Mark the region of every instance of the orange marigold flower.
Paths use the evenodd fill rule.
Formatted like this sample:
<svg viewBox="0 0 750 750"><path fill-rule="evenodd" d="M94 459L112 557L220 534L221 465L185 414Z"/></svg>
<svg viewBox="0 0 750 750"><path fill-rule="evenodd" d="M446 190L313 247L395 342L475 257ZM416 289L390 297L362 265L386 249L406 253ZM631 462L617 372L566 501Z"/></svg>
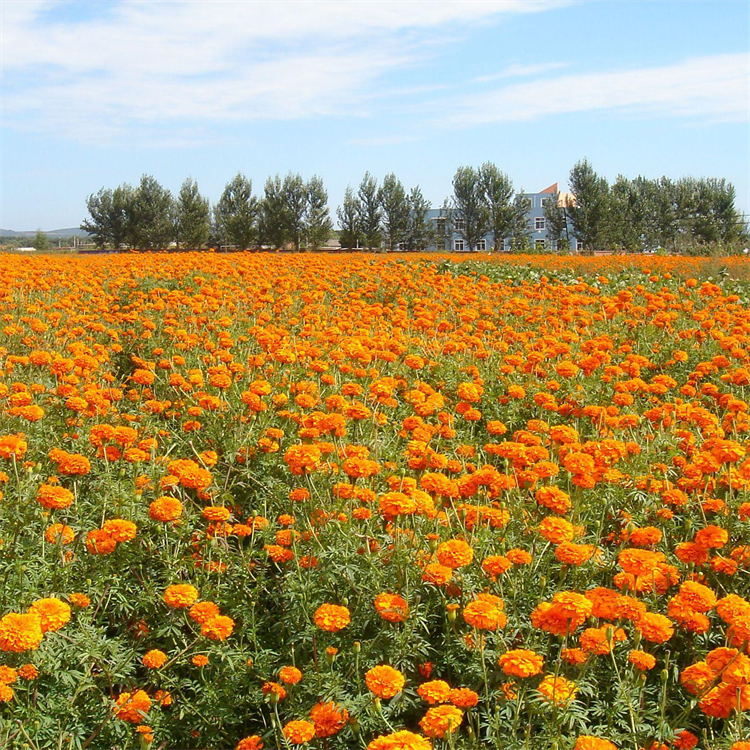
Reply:
<svg viewBox="0 0 750 750"><path fill-rule="evenodd" d="M50 509L64 509L69 507L73 504L74 496L70 490L58 485L42 484L38 489L37 494L37 500L41 506Z"/></svg>
<svg viewBox="0 0 750 750"><path fill-rule="evenodd" d="M365 675L365 681L369 690L377 697L385 699L391 698L401 691L405 683L405 678L401 672L387 665L380 665L370 669Z"/></svg>
<svg viewBox="0 0 750 750"><path fill-rule="evenodd" d="M170 607L179 608L188 608L198 599L199 593L195 587L189 584L175 584L166 588L164 595L164 600Z"/></svg>
<svg viewBox="0 0 750 750"><path fill-rule="evenodd" d="M653 669L656 664L656 660L654 656L641 650L633 649L628 656L628 661L635 666L635 668L641 671L647 671Z"/></svg>
<svg viewBox="0 0 750 750"><path fill-rule="evenodd" d="M292 744L304 744L310 741L315 736L316 732L315 725L309 721L303 720L293 720L284 725L283 730L284 737Z"/></svg>
<svg viewBox="0 0 750 750"><path fill-rule="evenodd" d="M214 602L208 601L203 602L199 602L191 606L188 614L195 622L201 625L220 614L219 608Z"/></svg>
<svg viewBox="0 0 750 750"><path fill-rule="evenodd" d="M456 569L468 565L472 562L474 556L474 552L471 546L463 540L459 539L453 539L442 543L438 547L436 553L437 558L440 564L451 569Z"/></svg>
<svg viewBox="0 0 750 750"><path fill-rule="evenodd" d="M463 711L452 705L441 705L428 709L427 713L419 722L420 726L427 736L440 739L444 738L446 734L452 734L460 725L463 718Z"/></svg>
<svg viewBox="0 0 750 750"><path fill-rule="evenodd" d="M73 605L81 608L85 608L90 606L91 602L90 598L86 595L82 593L71 593L68 598Z"/></svg>
<svg viewBox="0 0 750 750"><path fill-rule="evenodd" d="M467 604L462 613L464 620L471 626L481 630L488 630L495 631L498 627L504 628L507 623L507 617L503 611L503 601L498 597L487 594L479 594L474 601Z"/></svg>
<svg viewBox="0 0 750 750"><path fill-rule="evenodd" d="M420 735L411 732L407 730L402 730L388 735L382 735L372 740L367 746L367 750L432 750L432 745L428 739Z"/></svg>
<svg viewBox="0 0 750 750"><path fill-rule="evenodd" d="M542 520L539 526L539 531L545 539L555 545L572 540L576 535L577 531L576 527L565 519L553 516L548 516Z"/></svg>
<svg viewBox="0 0 750 750"><path fill-rule="evenodd" d="M201 667L207 666L209 662L209 658L203 654L198 654L191 657L191 662L194 666Z"/></svg>
<svg viewBox="0 0 750 750"><path fill-rule="evenodd" d="M46 529L45 534L45 540L50 544L54 544L59 543L63 545L71 544L75 537L75 533L71 527L60 523L55 523Z"/></svg>
<svg viewBox="0 0 750 750"><path fill-rule="evenodd" d="M167 496L161 496L153 501L150 505L148 514L151 519L163 522L169 522L174 521L181 517L183 510L183 505L179 499Z"/></svg>
<svg viewBox="0 0 750 750"><path fill-rule="evenodd" d="M231 514L230 510L228 508L221 506L210 506L203 508L202 513L203 518L212 522L225 522L230 518Z"/></svg>
<svg viewBox="0 0 750 750"><path fill-rule="evenodd" d="M574 698L577 692L577 687L574 683L560 676L557 677L550 675L543 679L538 688L537 688L545 700L556 705L564 705Z"/></svg>
<svg viewBox="0 0 750 750"><path fill-rule="evenodd" d="M574 750L617 750L617 746L610 741L593 736L586 735L582 735L577 738Z"/></svg>
<svg viewBox="0 0 750 750"><path fill-rule="evenodd" d="M696 533L694 541L699 546L706 549L712 549L724 547L728 541L728 532L723 528L713 525L708 525Z"/></svg>
<svg viewBox="0 0 750 750"><path fill-rule="evenodd" d="M500 555L486 557L482 563L482 568L487 574L495 577L501 575L509 570L512 563L507 557Z"/></svg>
<svg viewBox="0 0 750 750"><path fill-rule="evenodd" d="M37 678L39 674L38 669L32 664L28 663L23 665L17 670L19 676L23 679L28 680L32 680Z"/></svg>
<svg viewBox="0 0 750 750"><path fill-rule="evenodd" d="M142 721L150 709L151 705L151 700L143 690L138 690L133 693L127 692L122 693L117 699L115 707L115 715L120 719L130 723L137 724Z"/></svg>
<svg viewBox="0 0 750 750"><path fill-rule="evenodd" d="M232 634L235 624L233 619L227 616L217 615L204 622L201 627L201 634L209 639L217 641L224 641Z"/></svg>
<svg viewBox="0 0 750 750"><path fill-rule="evenodd" d="M476 692L467 688L455 688L450 691L449 701L459 708L467 709L476 706L478 703L479 697Z"/></svg>
<svg viewBox="0 0 750 750"><path fill-rule="evenodd" d="M15 435L0 436L0 458L6 459L10 459L14 458L18 460L22 459L28 449L28 445L22 434Z"/></svg>
<svg viewBox="0 0 750 750"><path fill-rule="evenodd" d="M433 680L428 682L423 683L419 686L417 691L421 698L431 705L447 702L450 698L451 689L448 683L442 680Z"/></svg>
<svg viewBox="0 0 750 750"><path fill-rule="evenodd" d="M422 579L424 581L438 586L447 584L451 580L453 573L452 569L439 563L430 563L423 568Z"/></svg>
<svg viewBox="0 0 750 750"><path fill-rule="evenodd" d="M328 702L319 702L310 710L310 718L314 724L316 737L323 738L334 736L344 728L349 719L349 713L344 707L332 701Z"/></svg>
<svg viewBox="0 0 750 750"><path fill-rule="evenodd" d="M240 740L235 749L236 750L262 750L264 744L259 735L250 735Z"/></svg>
<svg viewBox="0 0 750 750"><path fill-rule="evenodd" d="M51 597L38 600L32 603L28 611L31 614L36 614L40 620L40 626L43 633L56 631L60 629L70 620L71 614L71 610L68 604L56 598Z"/></svg>
<svg viewBox="0 0 750 750"><path fill-rule="evenodd" d="M149 651L142 657L142 661L145 666L150 669L159 669L167 662L167 656L162 650L154 649Z"/></svg>
<svg viewBox="0 0 750 750"><path fill-rule="evenodd" d="M131 541L136 537L137 531L136 525L130 521L122 519L114 519L105 521L101 530L117 543Z"/></svg>
<svg viewBox="0 0 750 750"><path fill-rule="evenodd" d="M498 664L506 675L525 678L539 674L542 670L544 660L542 656L531 650L523 649L514 649L503 654L499 657Z"/></svg>
<svg viewBox="0 0 750 750"><path fill-rule="evenodd" d="M409 614L409 606L405 599L398 594L382 593L376 596L374 602L375 608L383 619L390 622L402 622L408 618Z"/></svg>
<svg viewBox="0 0 750 750"><path fill-rule="evenodd" d="M9 666L5 665L0 665L0 683L11 684L17 681L18 677L18 672L13 668Z"/></svg>
<svg viewBox="0 0 750 750"><path fill-rule="evenodd" d="M10 613L0 618L0 650L7 652L21 652L29 650L36 650L42 641L43 635L40 616L35 613L20 614L16 613Z"/></svg>
<svg viewBox="0 0 750 750"><path fill-rule="evenodd" d="M535 495L536 502L560 515L567 513L572 507L569 494L558 488L559 487L549 486L538 489Z"/></svg>
<svg viewBox="0 0 750 750"><path fill-rule="evenodd" d="M330 632L337 632L349 625L351 621L350 611L346 607L333 604L322 604L316 611L313 618L316 626L322 630Z"/></svg>
<svg viewBox="0 0 750 750"><path fill-rule="evenodd" d="M641 633L643 638L648 641L655 643L664 643L670 639L674 633L674 626L671 620L664 616L656 613L645 612L640 615L635 623L636 627Z"/></svg>
<svg viewBox="0 0 750 750"><path fill-rule="evenodd" d="M293 666L284 666L279 671L279 679L284 683L294 685L299 683L302 678L302 672L297 668Z"/></svg>

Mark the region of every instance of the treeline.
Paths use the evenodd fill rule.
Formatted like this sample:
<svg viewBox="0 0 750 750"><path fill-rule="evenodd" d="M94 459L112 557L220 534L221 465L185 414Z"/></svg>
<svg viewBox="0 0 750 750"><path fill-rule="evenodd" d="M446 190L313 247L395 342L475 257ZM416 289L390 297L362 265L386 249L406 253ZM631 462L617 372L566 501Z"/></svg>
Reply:
<svg viewBox="0 0 750 750"><path fill-rule="evenodd" d="M104 188L88 197L86 203L89 216L81 225L99 246L157 249L174 245L198 249L208 244L241 248L264 247L317 250L325 245L335 232L328 208L328 195L320 178L315 176L306 182L296 173L282 178L278 175L266 181L262 196L254 197L251 181L240 173L227 184L218 202L213 206L200 194L197 183L190 178L185 181L176 197L149 175L144 175L136 188L126 184L113 189ZM427 217L430 205L418 187L407 190L393 174L386 176L381 185L367 172L358 189L347 188L343 203L337 210L341 246L347 248L376 248L424 250L434 242L434 230Z"/></svg>
<svg viewBox="0 0 750 750"><path fill-rule="evenodd" d="M573 237L581 242L585 250L608 249L616 251L632 251L661 248L675 252L692 252L711 245L731 245L747 239L747 225L735 206L736 189L724 179L687 177L675 180L665 177L650 179L640 176L631 180L621 175L610 185L606 179L596 173L587 160L577 163L570 172L569 182L572 199L559 205L550 201L545 206L548 223L564 226L567 219Z"/></svg>
<svg viewBox="0 0 750 750"><path fill-rule="evenodd" d="M328 194L319 176L306 181L296 173L266 179L262 195L254 196L251 181L240 173L229 182L214 207L200 193L196 181L187 178L176 197L147 174L135 188L127 184L90 195L86 202L90 217L81 224L99 246L157 249L173 245L196 249L207 246L294 248L314 250L324 247L335 232L328 208ZM570 193L544 195L543 223L546 247L564 252L579 245L585 253L596 250L633 251L662 248L674 252L700 252L715 245L726 247L747 241L747 226L735 206L735 188L724 179L618 177L611 185L585 160L576 163L569 175ZM386 175L381 185L368 171L356 190L349 186L336 213L341 248L404 250L453 249L453 239L462 238L467 251L488 246L524 251L532 249L532 231L541 231L530 220L531 198L522 190L516 190L510 177L489 161L479 167L459 166L452 181L452 191L433 222L428 215L430 206L418 185L408 190L394 174Z"/></svg>
<svg viewBox="0 0 750 750"><path fill-rule="evenodd" d="M528 216L531 206L531 199L521 191L516 191L509 176L492 163L487 162L478 168L463 166L458 168L452 181L453 193L444 203L440 213L439 234L443 244L457 234L464 240L469 250L476 250L479 244L490 236L493 248L502 249L508 239L511 247L520 251L530 247L531 228Z"/></svg>
<svg viewBox="0 0 750 750"><path fill-rule="evenodd" d="M212 207L207 199L201 195L196 181L188 177L175 197L152 176L144 175L136 187L125 184L113 189L102 188L98 193L89 196L86 202L89 217L80 226L91 235L98 246L108 246L118 249L124 246L141 249L159 249L173 245L194 249L210 245L228 245L244 249L267 244L278 249L292 243L296 251L302 248L319 249L329 240L333 230L328 207L328 195L320 177L314 176L306 183L299 175L290 173L282 179L278 176L266 180L262 197L253 196L251 180L238 173L226 186L218 202Z"/></svg>

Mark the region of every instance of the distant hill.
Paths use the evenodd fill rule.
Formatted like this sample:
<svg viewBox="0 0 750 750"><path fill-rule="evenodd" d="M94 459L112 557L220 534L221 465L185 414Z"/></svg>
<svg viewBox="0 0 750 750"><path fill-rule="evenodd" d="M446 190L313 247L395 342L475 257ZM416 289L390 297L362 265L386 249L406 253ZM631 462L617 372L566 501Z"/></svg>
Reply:
<svg viewBox="0 0 750 750"><path fill-rule="evenodd" d="M82 238L89 238L88 233L77 227L73 228L67 228L45 231L44 234L49 238L62 238L74 236ZM19 231L0 229L0 236L5 237L34 237L36 234L36 230L30 231Z"/></svg>

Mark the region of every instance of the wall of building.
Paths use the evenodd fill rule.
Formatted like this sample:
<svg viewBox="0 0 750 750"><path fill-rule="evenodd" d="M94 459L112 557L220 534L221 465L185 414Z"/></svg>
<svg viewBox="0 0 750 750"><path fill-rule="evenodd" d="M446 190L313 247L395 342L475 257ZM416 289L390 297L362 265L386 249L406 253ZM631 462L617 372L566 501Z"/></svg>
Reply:
<svg viewBox="0 0 750 750"><path fill-rule="evenodd" d="M550 198L550 193L528 193L524 194L530 201L530 208L527 216L530 231L529 238L532 247L539 243L544 242L545 249L557 249L551 247L551 243L546 226L543 201ZM470 251L460 232L454 228L451 236L448 240L447 247L442 248L432 245L430 249L451 252L466 252ZM441 215L441 209L431 209L428 213L428 219L433 222L436 228ZM490 232L484 237L484 248L480 246L479 251L493 249L494 238ZM577 244L572 232L572 228L569 224L570 249L576 251ZM505 247L497 250L506 252L511 250L509 237L505 241Z"/></svg>

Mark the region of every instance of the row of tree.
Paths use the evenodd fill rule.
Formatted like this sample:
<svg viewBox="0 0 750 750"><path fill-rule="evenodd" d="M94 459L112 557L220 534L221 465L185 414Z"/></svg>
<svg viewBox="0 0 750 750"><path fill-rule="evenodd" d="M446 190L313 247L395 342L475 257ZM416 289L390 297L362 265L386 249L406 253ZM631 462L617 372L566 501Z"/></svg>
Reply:
<svg viewBox="0 0 750 750"><path fill-rule="evenodd" d="M635 251L647 248L662 248L674 251L683 251L716 243L728 245L747 240L747 225L735 205L736 189L724 179L687 177L675 180L665 177L650 179L640 176L630 180L620 174L611 186L606 179L596 173L590 163L583 159L574 166L569 178L572 200L549 202L545 205L548 228L570 225L566 230L582 243L585 250L608 249L619 251Z"/></svg>
<svg viewBox="0 0 750 750"><path fill-rule="evenodd" d="M99 246L145 248L163 248L175 243L178 247L199 248L207 244L230 245L244 249L262 244L279 248L291 243L298 250L302 248L318 249L326 243L333 230L328 208L328 196L320 177L314 176L306 183L299 175L290 173L282 179L278 176L266 180L263 197L253 196L251 181L242 174L235 176L226 186L218 202L212 208L207 199L201 195L196 181L188 177L175 197L152 176L144 175L136 188L126 184L113 189L102 188L98 193L89 196L86 202L89 216L81 225Z"/></svg>
<svg viewBox="0 0 750 750"><path fill-rule="evenodd" d="M267 178L261 197L253 196L251 181L240 173L228 183L214 207L200 194L196 181L187 178L176 197L146 174L135 188L128 185L102 190L86 199L90 218L81 224L99 246L161 248L173 243L194 249L210 244L246 248L260 246L318 249L334 234L323 181L315 175L307 183L297 174ZM682 178L678 180L618 177L611 186L585 159L574 166L569 177L570 193L563 197L557 192L544 197L545 239L561 252L578 241L588 253L602 248L629 251L660 247L676 251L718 243L728 245L746 239L746 225L735 206L735 188L724 179ZM340 245L345 248L423 250L431 246L452 249L452 238L462 237L467 250L476 250L488 237L495 248L529 249L531 199L522 191L515 191L511 178L489 161L479 167L459 166L452 181L452 195L445 201L435 222L428 217L430 206L418 186L408 191L394 173L386 176L381 185L368 171L356 190L348 187L337 211Z"/></svg>
<svg viewBox="0 0 750 750"><path fill-rule="evenodd" d="M408 191L392 172L384 178L382 185L378 186L377 180L367 171L356 193L349 185L346 189L342 205L336 210L340 229L339 238L342 247L374 249L384 247L389 250L424 250L435 241L435 228L428 219L429 204L418 186Z"/></svg>
<svg viewBox="0 0 750 750"><path fill-rule="evenodd" d="M520 249L527 245L531 230L528 217L531 206L531 199L521 191L515 192L511 178L492 163L488 162L477 168L463 166L458 168L452 182L453 194L443 205L440 214L439 231L444 239L449 239L455 234L460 234L470 250L474 250L489 234L494 248L503 249L507 238L512 246Z"/></svg>

